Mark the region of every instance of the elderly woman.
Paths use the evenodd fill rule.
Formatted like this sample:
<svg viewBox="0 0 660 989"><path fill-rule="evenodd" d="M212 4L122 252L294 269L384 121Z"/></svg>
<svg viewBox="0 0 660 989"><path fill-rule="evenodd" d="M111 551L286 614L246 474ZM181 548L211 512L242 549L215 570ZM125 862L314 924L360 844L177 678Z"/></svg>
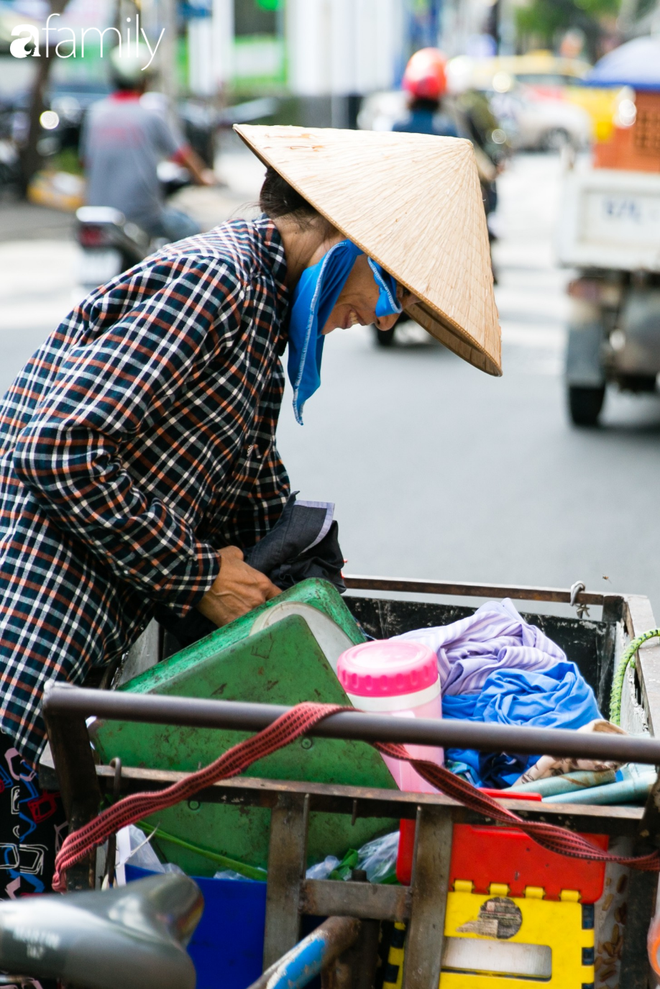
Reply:
<svg viewBox="0 0 660 989"><path fill-rule="evenodd" d="M182 616L195 607L219 627L277 594L277 588L242 557L278 520L289 493L289 480L274 443L284 384L280 358L286 348L296 416L318 386L324 336L336 328L371 323L388 330L403 307L456 351L490 373L497 373L499 357L485 227L468 142L403 135L379 135L244 127L243 135L269 166L261 194L262 215L253 222L237 220L163 249L86 297L43 344L16 379L0 406L0 725L13 758L35 762L45 738L39 707L46 682L57 678L80 683L91 668L106 665L130 648L160 603ZM407 171L411 152L422 162L426 188L412 188L383 157L392 140ZM458 217L457 271L448 278L447 262L439 252L445 214ZM30 800L40 800L28 764L22 763L24 841L44 820L30 814ZM48 870L24 870L19 862L12 873L16 891L38 891ZM434 207L442 165L454 180L455 202L440 185L444 214ZM384 231L399 260L376 259ZM424 230L404 203L421 204ZM446 278L448 299L436 298L434 286ZM360 183L372 189L371 219ZM6 827L11 823L9 803L0 812ZM421 246L424 263L412 271ZM297 164L303 174L288 181Z"/></svg>

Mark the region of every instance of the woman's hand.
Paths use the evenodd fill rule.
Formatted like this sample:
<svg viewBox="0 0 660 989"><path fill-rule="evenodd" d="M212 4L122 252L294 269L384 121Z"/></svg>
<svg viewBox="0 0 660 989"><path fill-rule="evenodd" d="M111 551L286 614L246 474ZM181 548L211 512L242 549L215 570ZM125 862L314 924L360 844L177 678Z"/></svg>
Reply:
<svg viewBox="0 0 660 989"><path fill-rule="evenodd" d="M219 550L221 563L220 572L213 585L197 606L200 612L220 627L239 617L282 592L263 574L245 563L243 553L238 547L230 546Z"/></svg>

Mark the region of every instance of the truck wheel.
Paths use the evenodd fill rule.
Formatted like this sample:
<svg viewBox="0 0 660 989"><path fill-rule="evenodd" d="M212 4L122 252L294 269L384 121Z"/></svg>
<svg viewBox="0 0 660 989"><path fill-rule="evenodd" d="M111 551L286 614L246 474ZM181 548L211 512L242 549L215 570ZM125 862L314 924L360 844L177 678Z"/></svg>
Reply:
<svg viewBox="0 0 660 989"><path fill-rule="evenodd" d="M602 409L605 395L605 385L594 387L568 386L568 400L570 415L573 424L579 426L596 426Z"/></svg>
<svg viewBox="0 0 660 989"><path fill-rule="evenodd" d="M386 330L379 330L373 323L372 325L373 332L375 336L375 341L378 346L383 347L393 347L395 340L396 325L390 329Z"/></svg>

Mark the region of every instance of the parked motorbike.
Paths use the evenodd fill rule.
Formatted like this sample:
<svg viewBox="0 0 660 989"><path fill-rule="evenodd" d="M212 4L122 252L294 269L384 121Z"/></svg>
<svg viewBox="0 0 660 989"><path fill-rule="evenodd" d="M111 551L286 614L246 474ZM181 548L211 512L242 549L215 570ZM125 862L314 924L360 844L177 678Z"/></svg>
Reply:
<svg viewBox="0 0 660 989"><path fill-rule="evenodd" d="M137 224L128 220L119 210L108 207L83 206L76 211L76 237L80 250L77 282L86 294L136 264L168 242L164 237L152 237ZM177 191L191 184L192 179L188 170L172 162L166 161L158 165L158 175L165 200Z"/></svg>

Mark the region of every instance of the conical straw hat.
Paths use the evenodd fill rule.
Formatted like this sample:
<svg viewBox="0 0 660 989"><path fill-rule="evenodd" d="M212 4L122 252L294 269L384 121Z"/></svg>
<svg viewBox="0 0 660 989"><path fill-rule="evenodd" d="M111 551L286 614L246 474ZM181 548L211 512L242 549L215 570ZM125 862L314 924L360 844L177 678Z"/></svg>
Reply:
<svg viewBox="0 0 660 989"><path fill-rule="evenodd" d="M235 125L235 130L263 162L272 167L329 221L421 300L407 309L408 314L448 348L473 365L493 375L501 374L501 338L494 293L486 218L473 149L468 140L417 134L273 126Z"/></svg>

